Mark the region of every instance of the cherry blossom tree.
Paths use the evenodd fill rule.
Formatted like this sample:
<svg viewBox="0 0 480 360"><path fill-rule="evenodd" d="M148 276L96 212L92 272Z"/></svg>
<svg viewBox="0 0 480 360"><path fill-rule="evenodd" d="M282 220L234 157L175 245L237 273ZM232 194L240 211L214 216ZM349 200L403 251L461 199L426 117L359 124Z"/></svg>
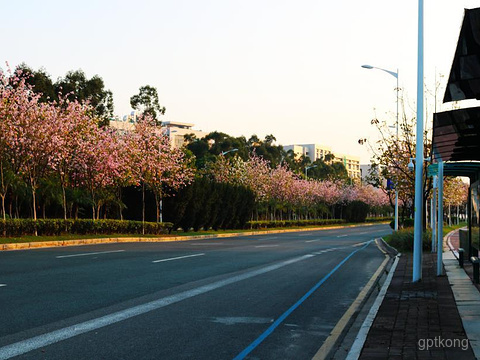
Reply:
<svg viewBox="0 0 480 360"><path fill-rule="evenodd" d="M154 193L156 201L156 206L157 222L161 221L161 201L163 197L167 195L164 191L164 186L177 190L192 181L194 174L193 169L188 166L184 154L181 149L172 148L168 138L156 125L155 121L149 116L145 116L138 121L135 126L135 130L125 135L125 143L130 153L129 161L133 166L132 173L137 182L142 185L142 219L145 220L145 185Z"/></svg>

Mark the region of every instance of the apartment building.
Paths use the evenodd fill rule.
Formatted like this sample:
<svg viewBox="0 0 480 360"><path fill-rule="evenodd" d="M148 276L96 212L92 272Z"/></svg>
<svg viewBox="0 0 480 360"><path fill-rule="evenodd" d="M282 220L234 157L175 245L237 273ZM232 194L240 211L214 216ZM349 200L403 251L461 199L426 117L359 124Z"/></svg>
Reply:
<svg viewBox="0 0 480 360"><path fill-rule="evenodd" d="M319 159L325 160L326 155L331 154L335 157L330 161L338 162L342 162L345 167L350 178L355 179L361 179L360 162L360 158L355 156L343 154L335 153L330 147L320 144L296 144L294 145L290 145L284 146L284 150L287 151L292 150L296 157L304 156L308 156L312 162L313 162Z"/></svg>

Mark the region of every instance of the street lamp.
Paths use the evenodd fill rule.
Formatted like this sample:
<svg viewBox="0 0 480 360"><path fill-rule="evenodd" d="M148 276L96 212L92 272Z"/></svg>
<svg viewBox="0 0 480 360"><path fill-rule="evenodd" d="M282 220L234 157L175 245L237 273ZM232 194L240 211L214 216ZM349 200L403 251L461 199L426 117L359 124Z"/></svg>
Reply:
<svg viewBox="0 0 480 360"><path fill-rule="evenodd" d="M417 164L415 174L415 205L414 228L413 268L413 274L412 281L415 282L422 280L422 241L423 187L423 167L424 147L423 143L424 119L424 31L424 0L418 0L418 37L417 68L417 87L416 140L416 154ZM441 252L441 247L439 247L437 252ZM436 265L441 267L441 264Z"/></svg>
<svg viewBox="0 0 480 360"><path fill-rule="evenodd" d="M397 145L398 147L399 131L399 76L399 72L398 68L396 72L376 67L369 65L362 65L362 68L369 69L377 69L385 72L395 77L397 81L396 91L397 95L396 108L396 135ZM396 185L395 188L395 212L394 231L398 231L398 195L398 190Z"/></svg>
<svg viewBox="0 0 480 360"><path fill-rule="evenodd" d="M305 169L305 178L308 179L307 172L308 174L308 169L314 168L318 166L317 165L313 165L311 166L307 166Z"/></svg>
<svg viewBox="0 0 480 360"><path fill-rule="evenodd" d="M221 154L219 155L223 156L231 152L235 152L238 151L238 148L236 148L226 151L221 152Z"/></svg>

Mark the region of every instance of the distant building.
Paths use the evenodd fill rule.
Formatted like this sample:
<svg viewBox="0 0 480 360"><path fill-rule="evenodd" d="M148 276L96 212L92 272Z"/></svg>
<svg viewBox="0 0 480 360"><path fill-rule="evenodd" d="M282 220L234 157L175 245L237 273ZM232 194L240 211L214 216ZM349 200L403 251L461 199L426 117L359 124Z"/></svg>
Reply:
<svg viewBox="0 0 480 360"><path fill-rule="evenodd" d="M368 181L368 177L373 176L373 177L377 177L380 181L383 187L386 187L387 183L387 180L382 176L380 171L382 167L375 166L373 169L371 164L361 164L360 167L362 183L366 184Z"/></svg>
<svg viewBox="0 0 480 360"><path fill-rule="evenodd" d="M318 144L296 144L294 145L288 145L283 147L285 151L293 150L296 158L303 156L308 156L312 162L320 159L325 161L325 159L326 155L331 154L335 157L330 161L326 161L328 163L333 161L334 162L341 162L345 167L347 171L349 177L353 179L361 179L360 164L360 158L355 156L349 155L344 154L334 153L330 147L324 145Z"/></svg>
<svg viewBox="0 0 480 360"><path fill-rule="evenodd" d="M181 148L186 143L184 135L192 134L198 139L205 137L209 133L202 131L192 129L195 124L172 121L163 121L161 124L161 129L169 138L172 148ZM123 133L134 130L137 119L137 112L133 112L129 115L125 115L120 121L118 118L110 120L110 126L118 131Z"/></svg>
<svg viewBox="0 0 480 360"><path fill-rule="evenodd" d="M186 144L185 135L194 135L198 139L205 137L208 133L200 130L196 130L192 129L195 124L172 121L162 121L162 126L165 130L166 134L169 136L172 147L179 148Z"/></svg>

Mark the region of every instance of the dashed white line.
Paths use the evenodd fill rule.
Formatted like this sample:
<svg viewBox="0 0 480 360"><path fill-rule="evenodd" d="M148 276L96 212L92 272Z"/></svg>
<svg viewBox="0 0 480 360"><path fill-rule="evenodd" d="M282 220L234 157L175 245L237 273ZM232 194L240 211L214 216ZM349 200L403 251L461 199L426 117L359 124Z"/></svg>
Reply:
<svg viewBox="0 0 480 360"><path fill-rule="evenodd" d="M349 235L347 234L343 235L338 235L337 238L346 237Z"/></svg>
<svg viewBox="0 0 480 360"><path fill-rule="evenodd" d="M86 256L102 254L113 253L123 252L126 250L115 250L113 251L95 252L85 253L68 255L56 256L56 258L64 258L75 257Z"/></svg>
<svg viewBox="0 0 480 360"><path fill-rule="evenodd" d="M256 248L260 248L273 247L277 247L280 245L258 245L260 246L255 246Z"/></svg>
<svg viewBox="0 0 480 360"><path fill-rule="evenodd" d="M304 242L306 243L317 242L321 240L319 239L315 239L317 240L308 240Z"/></svg>
<svg viewBox="0 0 480 360"><path fill-rule="evenodd" d="M152 263L158 263L163 262L176 260L188 258L194 257L201 256L205 255L205 253L200 253L202 254L196 254L183 256L170 258L163 259L152 261Z"/></svg>
<svg viewBox="0 0 480 360"><path fill-rule="evenodd" d="M0 287L4 287L8 285L6 284L0 284Z"/></svg>

